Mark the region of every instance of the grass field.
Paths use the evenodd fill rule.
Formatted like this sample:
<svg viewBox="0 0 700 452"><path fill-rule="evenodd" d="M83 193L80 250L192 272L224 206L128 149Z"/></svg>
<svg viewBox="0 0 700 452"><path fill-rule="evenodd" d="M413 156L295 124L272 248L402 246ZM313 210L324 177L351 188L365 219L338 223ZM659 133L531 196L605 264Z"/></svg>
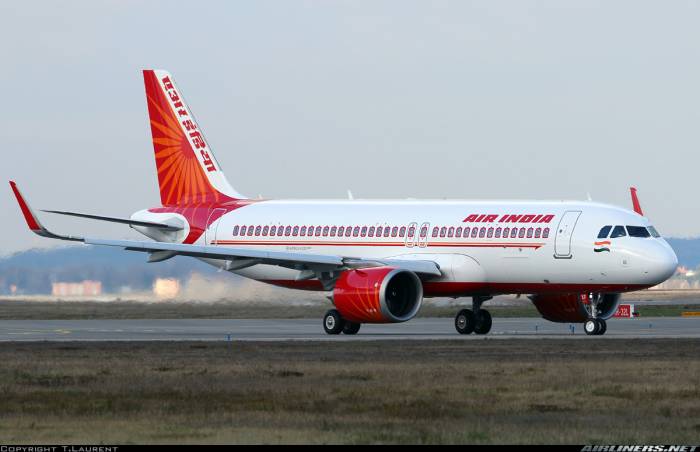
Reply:
<svg viewBox="0 0 700 452"><path fill-rule="evenodd" d="M17 301L0 301L0 320L9 319L57 320L62 319L152 319L201 318L223 319L230 318L321 318L326 311L331 308L330 302L322 304L317 303L306 305L275 303L257 303L220 302L204 303L182 302L160 302L152 303L117 301L107 302L75 301L33 301L29 302ZM636 305L636 309L642 317L678 316L685 311L700 311L700 305L670 304L664 305ZM539 317L539 313L527 299L522 299L519 305L511 306L484 306L496 317ZM460 308L459 305L449 306L439 305L427 299L419 313L419 317L454 317ZM462 307L471 307L471 303L465 299Z"/></svg>
<svg viewBox="0 0 700 452"><path fill-rule="evenodd" d="M330 343L321 342L263 343L0 343L0 443L60 442L65 443L194 443L198 442L287 443L308 442L319 443L648 443L652 444L697 443L700 436L700 340L610 340L593 338L579 341L559 340L453 342L441 341Z"/></svg>

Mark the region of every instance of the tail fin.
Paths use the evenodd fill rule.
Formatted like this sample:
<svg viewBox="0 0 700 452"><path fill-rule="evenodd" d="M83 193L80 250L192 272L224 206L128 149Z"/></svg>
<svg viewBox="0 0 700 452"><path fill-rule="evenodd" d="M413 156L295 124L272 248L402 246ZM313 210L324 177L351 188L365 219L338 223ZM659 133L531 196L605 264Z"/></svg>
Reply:
<svg viewBox="0 0 700 452"><path fill-rule="evenodd" d="M225 177L191 111L186 104L173 78L168 72L160 70L144 70L143 72L162 204L166 206L188 206L193 204L222 202L245 198L234 190Z"/></svg>

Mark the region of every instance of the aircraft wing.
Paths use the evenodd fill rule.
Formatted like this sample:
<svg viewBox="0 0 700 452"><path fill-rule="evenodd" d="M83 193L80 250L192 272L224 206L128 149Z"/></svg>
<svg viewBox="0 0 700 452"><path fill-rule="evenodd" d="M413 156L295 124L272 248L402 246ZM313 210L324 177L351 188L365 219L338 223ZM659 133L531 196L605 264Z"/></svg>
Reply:
<svg viewBox="0 0 700 452"><path fill-rule="evenodd" d="M11 180L10 184L19 204L28 226L32 232L45 237L63 240L78 241L93 245L121 247L126 250L150 253L149 262L162 261L178 255L222 260L222 267L228 270L235 270L258 264L276 265L306 271L299 279L310 279L318 276L318 272L382 266L390 266L404 269L427 276L438 276L442 274L436 262L425 260L369 259L347 256L261 250L215 246L208 246L165 242L99 239L55 234L44 227L24 199L15 183Z"/></svg>

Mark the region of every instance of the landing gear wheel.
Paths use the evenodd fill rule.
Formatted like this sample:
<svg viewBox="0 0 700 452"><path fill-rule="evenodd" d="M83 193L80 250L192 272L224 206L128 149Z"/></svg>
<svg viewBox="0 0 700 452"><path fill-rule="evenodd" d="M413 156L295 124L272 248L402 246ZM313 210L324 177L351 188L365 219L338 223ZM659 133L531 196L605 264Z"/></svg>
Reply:
<svg viewBox="0 0 700 452"><path fill-rule="evenodd" d="M474 314L470 309L464 309L459 311L455 319L455 327L458 333L463 334L470 334L474 331L476 320Z"/></svg>
<svg viewBox="0 0 700 452"><path fill-rule="evenodd" d="M588 319L584 324L584 330L587 335L595 335L598 328L597 323L594 319Z"/></svg>
<svg viewBox="0 0 700 452"><path fill-rule="evenodd" d="M358 323L346 321L343 330L342 329L343 334L350 335L354 335L358 333L360 329L362 323Z"/></svg>
<svg viewBox="0 0 700 452"><path fill-rule="evenodd" d="M323 322L324 329L326 333L332 335L336 335L340 334L343 330L345 326L346 322L337 310L331 309L326 313L324 317Z"/></svg>
<svg viewBox="0 0 700 452"><path fill-rule="evenodd" d="M607 325L605 320L603 319L597 319L597 320L599 324L599 330L597 334L598 335L604 335L607 329Z"/></svg>
<svg viewBox="0 0 700 452"><path fill-rule="evenodd" d="M486 310L480 309L475 315L475 319L474 332L481 335L486 334L489 332L492 326L492 318L489 312Z"/></svg>
<svg viewBox="0 0 700 452"><path fill-rule="evenodd" d="M601 330L601 324L599 320L600 319L588 319L584 324L584 330L587 335L599 335Z"/></svg>

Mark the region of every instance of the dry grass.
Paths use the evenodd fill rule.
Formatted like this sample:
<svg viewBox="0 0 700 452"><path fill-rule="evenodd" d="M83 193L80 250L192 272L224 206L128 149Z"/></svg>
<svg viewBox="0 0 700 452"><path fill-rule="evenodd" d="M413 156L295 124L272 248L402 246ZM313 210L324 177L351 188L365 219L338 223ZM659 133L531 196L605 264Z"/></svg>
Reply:
<svg viewBox="0 0 700 452"><path fill-rule="evenodd" d="M0 343L0 443L58 442L157 443L235 442L240 443L394 443L696 443L700 435L700 341L694 340L557 340L452 342L438 341L330 343L324 342L276 343Z"/></svg>
<svg viewBox="0 0 700 452"><path fill-rule="evenodd" d="M210 319L283 318L287 319L306 318L321 318L326 311L332 307L330 303L289 304L266 302L261 303L221 302L200 303L194 302L160 302L148 303L132 301L95 302L91 301L0 301L0 320L14 319L39 320L82 319L193 319L206 318ZM700 304L678 304L670 303L662 305L636 305L636 310L643 317L670 316L680 316L683 311L700 311ZM526 298L517 301L518 305L488 305L484 306L496 317L540 317L539 313ZM418 317L454 317L461 307L471 307L471 301L465 298L462 303L449 304L437 303L432 300L425 300Z"/></svg>

